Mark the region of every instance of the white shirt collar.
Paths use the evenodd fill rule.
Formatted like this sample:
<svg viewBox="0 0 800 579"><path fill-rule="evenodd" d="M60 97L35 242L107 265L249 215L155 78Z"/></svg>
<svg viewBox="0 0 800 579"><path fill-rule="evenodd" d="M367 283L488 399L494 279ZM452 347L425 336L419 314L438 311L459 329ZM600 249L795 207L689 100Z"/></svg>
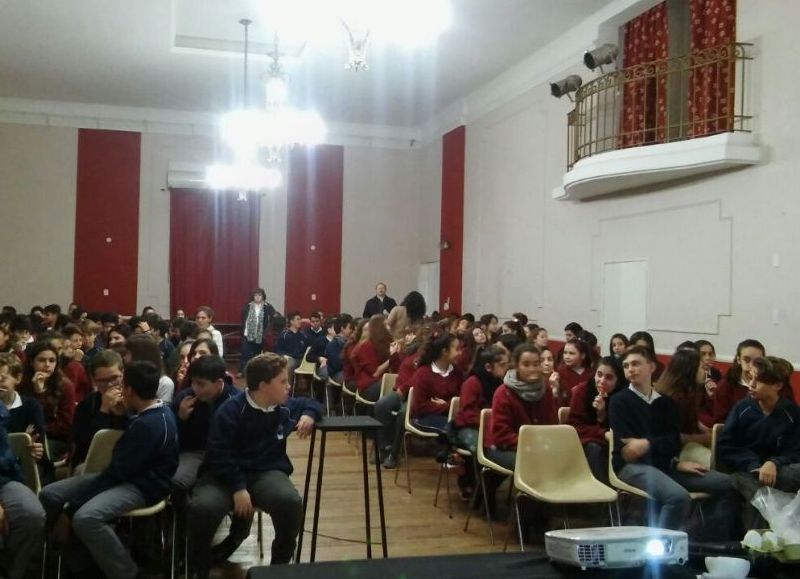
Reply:
<svg viewBox="0 0 800 579"><path fill-rule="evenodd" d="M14 392L15 397L14 400L8 407L9 410L21 407L23 405L21 396L16 392Z"/></svg>
<svg viewBox="0 0 800 579"><path fill-rule="evenodd" d="M265 413L273 412L277 405L271 405L265 408L256 403L254 399L250 395L248 390L245 390L246 399L249 405L253 408Z"/></svg>
<svg viewBox="0 0 800 579"><path fill-rule="evenodd" d="M449 376L449 375L453 370L453 366L451 363L446 370L443 370L438 367L435 362L431 362L431 370L435 373L440 375L445 378Z"/></svg>
<svg viewBox="0 0 800 579"><path fill-rule="evenodd" d="M149 410L156 408L162 407L163 405L163 401L159 399L156 399L153 404L150 405L139 412L139 414L141 414Z"/></svg>
<svg viewBox="0 0 800 579"><path fill-rule="evenodd" d="M637 389L631 384L628 388L636 394L640 398L648 404L650 404L661 396L654 388L651 390L651 394L649 398Z"/></svg>

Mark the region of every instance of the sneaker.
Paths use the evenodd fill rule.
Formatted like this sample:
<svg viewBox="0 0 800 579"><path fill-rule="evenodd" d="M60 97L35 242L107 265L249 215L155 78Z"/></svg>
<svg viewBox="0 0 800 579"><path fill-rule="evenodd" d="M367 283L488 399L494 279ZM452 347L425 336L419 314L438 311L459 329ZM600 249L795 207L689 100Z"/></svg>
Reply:
<svg viewBox="0 0 800 579"><path fill-rule="evenodd" d="M389 454L385 459L382 464L382 468L391 470L397 468L398 464L397 460L393 454Z"/></svg>

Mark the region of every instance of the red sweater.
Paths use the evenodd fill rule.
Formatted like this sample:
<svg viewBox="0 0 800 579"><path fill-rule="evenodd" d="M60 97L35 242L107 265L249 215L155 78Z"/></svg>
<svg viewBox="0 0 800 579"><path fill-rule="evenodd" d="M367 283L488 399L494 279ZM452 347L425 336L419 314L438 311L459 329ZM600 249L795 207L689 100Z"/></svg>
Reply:
<svg viewBox="0 0 800 579"><path fill-rule="evenodd" d="M41 404L44 414L46 430L47 434L54 438L64 440L70 440L72 433L72 427L76 403L74 386L70 381L65 379L62 383L62 394L56 405L52 403L46 393L40 394L34 394L34 398Z"/></svg>
<svg viewBox="0 0 800 579"><path fill-rule="evenodd" d="M354 380L355 376L355 371L351 357L355 343L349 342L345 347L342 353L343 376L345 381L348 382Z"/></svg>
<svg viewBox="0 0 800 579"><path fill-rule="evenodd" d="M93 388L86 371L82 364L74 360L72 360L64 366L62 370L65 377L71 381L74 387L76 404L82 402L84 398L93 392Z"/></svg>
<svg viewBox="0 0 800 579"><path fill-rule="evenodd" d="M608 429L607 418L605 422L598 422L587 409L586 405L588 393L588 383L584 382L573 387L570 405L570 410L568 423L576 429L582 445L593 442L606 447L605 433ZM608 407L608 397L606 400L606 410Z"/></svg>
<svg viewBox="0 0 800 579"><path fill-rule="evenodd" d="M432 371L430 366L426 365L418 367L412 379L415 390L412 417L417 418L430 415L446 415L449 410L449 405L438 405L432 402L432 398L439 398L449 403L451 399L459 394L459 389L462 381L460 372L455 368L445 377Z"/></svg>
<svg viewBox="0 0 800 579"><path fill-rule="evenodd" d="M473 375L463 382L460 392L459 411L455 418L455 424L457 428L461 428L468 427L477 429L479 426L480 413L482 409L491 408L491 401L484 398L482 383L479 378Z"/></svg>
<svg viewBox="0 0 800 579"><path fill-rule="evenodd" d="M544 425L557 424L557 407L550 388L546 385L544 397L540 401L531 403L525 402L510 389L502 384L495 392L492 403L492 411L491 420L485 436L484 446L506 450L515 450L517 446L518 434L521 425L536 424Z"/></svg>
<svg viewBox="0 0 800 579"><path fill-rule="evenodd" d="M746 397L749 392L748 387L740 384L733 385L725 378L719 382L714 394L713 409L713 419L714 423L724 423L728 414L735 404Z"/></svg>
<svg viewBox="0 0 800 579"><path fill-rule="evenodd" d="M380 377L375 377L374 375L378 368L385 360L380 359L374 344L371 340L367 340L355 349L351 355L351 360L354 370L354 377L357 389L360 393L371 385L380 380Z"/></svg>
<svg viewBox="0 0 800 579"><path fill-rule="evenodd" d="M558 368L557 372L559 376L560 391L557 402L558 406L569 406L572 389L579 384L586 382L591 378L591 368L586 367L580 375L562 363Z"/></svg>
<svg viewBox="0 0 800 579"><path fill-rule="evenodd" d="M417 363L419 358L420 350L418 350L416 354L405 356L399 366L398 375L395 384L395 390L399 391L402 395L403 399L406 399L410 388L414 385L413 378L417 369Z"/></svg>

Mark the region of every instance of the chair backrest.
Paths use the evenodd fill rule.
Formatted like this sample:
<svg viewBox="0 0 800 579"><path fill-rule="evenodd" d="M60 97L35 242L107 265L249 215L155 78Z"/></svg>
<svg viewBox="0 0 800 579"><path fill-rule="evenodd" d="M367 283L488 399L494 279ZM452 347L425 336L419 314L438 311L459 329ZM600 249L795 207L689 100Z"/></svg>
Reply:
<svg viewBox="0 0 800 579"><path fill-rule="evenodd" d="M411 387L408 392L406 408L405 409L404 424L407 430L412 426L410 421L411 419L411 412L413 401L414 387Z"/></svg>
<svg viewBox="0 0 800 579"><path fill-rule="evenodd" d="M384 373L382 377L381 388L381 397L385 396L391 392L394 388L398 375L393 373Z"/></svg>
<svg viewBox="0 0 800 579"><path fill-rule="evenodd" d="M451 399L448 414L448 422L452 422L459 411L460 407L460 397L456 396Z"/></svg>
<svg viewBox="0 0 800 579"><path fill-rule="evenodd" d="M481 410L479 422L478 436L476 446L478 463L485 466L488 461L485 455L484 444L485 431L488 426L492 411L489 407Z"/></svg>
<svg viewBox="0 0 800 579"><path fill-rule="evenodd" d="M21 468L25 483L35 494L38 494L41 488L41 484L36 461L31 454L32 439L29 434L23 432L21 433L9 433L8 438L11 451L20 462Z"/></svg>
<svg viewBox="0 0 800 579"><path fill-rule="evenodd" d="M617 477L613 464L614 440L613 432L610 428L605 435L606 440L608 443L608 469L609 481L612 487L618 490L627 492L635 495L649 498L649 495L644 491L626 483Z"/></svg>
<svg viewBox="0 0 800 579"><path fill-rule="evenodd" d="M562 425L567 424L569 417L570 411L570 407L566 406L567 407L560 407L558 410L558 423Z"/></svg>
<svg viewBox="0 0 800 579"><path fill-rule="evenodd" d="M308 361L308 357L311 347L307 347L304 354L302 359L295 371L297 373L304 373L311 374L315 373L316 369L316 364L312 362Z"/></svg>
<svg viewBox="0 0 800 579"><path fill-rule="evenodd" d="M703 444L696 442L688 442L682 446L682 447L679 459L682 461L689 461L697 463L708 468L711 468L711 449Z"/></svg>
<svg viewBox="0 0 800 579"><path fill-rule="evenodd" d="M711 452L710 459L710 468L713 470L717 470L717 444L719 437L722 433L723 427L724 429L724 424L720 423L715 423L712 428Z"/></svg>
<svg viewBox="0 0 800 579"><path fill-rule="evenodd" d="M543 491L560 489L567 481L594 479L576 430L571 425L524 425L519 430L515 469L515 481L519 480L532 487Z"/></svg>
<svg viewBox="0 0 800 579"><path fill-rule="evenodd" d="M110 463L114 447L124 431L113 429L104 429L95 433L88 450L84 466L83 474L94 474L102 472Z"/></svg>

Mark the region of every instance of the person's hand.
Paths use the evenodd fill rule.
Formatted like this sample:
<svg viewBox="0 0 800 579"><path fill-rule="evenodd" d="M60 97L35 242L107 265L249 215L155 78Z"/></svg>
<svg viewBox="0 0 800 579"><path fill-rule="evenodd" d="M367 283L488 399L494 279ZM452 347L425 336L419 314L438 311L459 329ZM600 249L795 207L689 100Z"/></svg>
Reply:
<svg viewBox="0 0 800 579"><path fill-rule="evenodd" d="M119 406L122 400L122 392L120 386L111 386L102 394L100 412L103 413L116 413L115 408Z"/></svg>
<svg viewBox="0 0 800 579"><path fill-rule="evenodd" d="M315 422L313 418L307 415L302 415L296 425L296 431L300 439L308 437L312 433L314 426Z"/></svg>
<svg viewBox="0 0 800 579"><path fill-rule="evenodd" d="M80 362L83 360L85 354L84 354L83 350L79 349L75 349L73 353L73 360Z"/></svg>
<svg viewBox="0 0 800 579"><path fill-rule="evenodd" d="M713 399L714 397L717 386L716 382L715 382L708 377L705 382L705 388L708 398Z"/></svg>
<svg viewBox="0 0 800 579"><path fill-rule="evenodd" d="M196 401L196 397L190 395L181 400L179 406L178 415L180 420L184 421L188 420L193 412Z"/></svg>
<svg viewBox="0 0 800 579"><path fill-rule="evenodd" d="M34 389L36 393L43 393L46 388L46 381L48 377L47 373L41 372L35 372L32 378L32 382Z"/></svg>
<svg viewBox="0 0 800 579"><path fill-rule="evenodd" d="M606 412L606 400L604 394L598 394L594 399L592 405L596 412L598 422L602 422L605 420Z"/></svg>
<svg viewBox="0 0 800 579"><path fill-rule="evenodd" d="M644 438L627 438L622 439L623 447L621 451L623 458L626 462L635 462L647 453L650 448L650 441Z"/></svg>
<svg viewBox="0 0 800 579"><path fill-rule="evenodd" d="M430 401L439 406L449 406L449 402L437 397L433 397Z"/></svg>
<svg viewBox="0 0 800 579"><path fill-rule="evenodd" d="M771 461L766 461L758 471L758 475L760 484L771 487L775 484L777 477L777 467L775 463Z"/></svg>
<svg viewBox="0 0 800 579"><path fill-rule="evenodd" d="M697 425L700 432L704 434L708 434L712 433L712 429L705 425L702 421L698 421Z"/></svg>
<svg viewBox="0 0 800 579"><path fill-rule="evenodd" d="M40 438L38 434L35 433L33 425L29 425L26 429L26 431L31 438L32 442L29 446L30 451L33 458L38 461L43 457L44 453L44 445L40 442L38 442Z"/></svg>
<svg viewBox="0 0 800 579"><path fill-rule="evenodd" d="M3 537L7 536L9 532L8 521L6 517L4 509L0 505L0 533Z"/></svg>
<svg viewBox="0 0 800 579"><path fill-rule="evenodd" d="M676 464L675 469L680 472L702 476L707 472L708 472L708 468L698 463L690 461L680 461Z"/></svg>
<svg viewBox="0 0 800 579"><path fill-rule="evenodd" d="M233 497L234 501L234 516L241 518L250 518L253 513L253 507L249 493L246 489L242 489L234 493Z"/></svg>
<svg viewBox="0 0 800 579"><path fill-rule="evenodd" d="M319 367L321 368L326 366L328 361L326 357L321 357L323 356L319 357Z"/></svg>
<svg viewBox="0 0 800 579"><path fill-rule="evenodd" d="M548 379L553 395L557 397L560 390L560 379L558 373L554 371Z"/></svg>
<svg viewBox="0 0 800 579"><path fill-rule="evenodd" d="M184 381L187 373L188 367L188 362L182 362L176 374L177 384L182 384Z"/></svg>
<svg viewBox="0 0 800 579"><path fill-rule="evenodd" d="M56 543L62 545L66 544L69 540L71 532L71 521L65 513L61 513L55 523L52 531L53 537Z"/></svg>

